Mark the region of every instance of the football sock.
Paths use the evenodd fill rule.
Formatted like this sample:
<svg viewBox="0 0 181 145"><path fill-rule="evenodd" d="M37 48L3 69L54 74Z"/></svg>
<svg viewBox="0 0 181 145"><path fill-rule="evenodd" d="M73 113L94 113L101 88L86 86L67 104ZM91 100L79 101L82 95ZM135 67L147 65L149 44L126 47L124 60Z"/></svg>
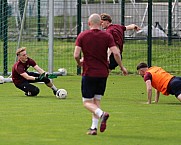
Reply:
<svg viewBox="0 0 181 145"><path fill-rule="evenodd" d="M103 113L103 111L99 108L98 107L95 111L95 113L100 119Z"/></svg>
<svg viewBox="0 0 181 145"><path fill-rule="evenodd" d="M91 129L95 129L96 128L97 130L98 126L99 119L93 117L92 120L92 124Z"/></svg>
<svg viewBox="0 0 181 145"><path fill-rule="evenodd" d="M58 89L53 85L51 88L53 91L57 91Z"/></svg>

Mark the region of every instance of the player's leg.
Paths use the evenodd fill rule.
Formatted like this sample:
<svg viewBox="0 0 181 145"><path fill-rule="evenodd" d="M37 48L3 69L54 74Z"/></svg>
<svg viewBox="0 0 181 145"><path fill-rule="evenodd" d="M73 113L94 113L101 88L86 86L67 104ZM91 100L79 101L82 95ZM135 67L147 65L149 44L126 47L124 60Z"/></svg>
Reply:
<svg viewBox="0 0 181 145"><path fill-rule="evenodd" d="M97 130L99 121L99 117L94 113L92 113L92 124L88 132L86 133L89 134L94 135L92 134L97 134ZM102 95L95 95L94 98L93 103L94 101L94 105L95 103L99 109L100 107L100 102Z"/></svg>
<svg viewBox="0 0 181 145"><path fill-rule="evenodd" d="M82 95L83 104L86 109L92 113L92 121L96 123L95 124L98 124L95 122L98 122L97 118L99 119L100 117L103 113L103 111L99 108L98 107L94 102L95 86L96 88L95 83L95 81L93 77L89 77L83 76L82 79L81 87ZM93 126L91 126L91 127L87 133L89 135L97 135L97 128ZM94 125L96 126L98 125Z"/></svg>
<svg viewBox="0 0 181 145"><path fill-rule="evenodd" d="M53 90L54 95L56 95L57 90L58 90L55 86L51 81L49 78L45 77L43 77L41 81L38 80L34 81L28 81L31 83L38 82L44 82L46 85L47 86ZM28 72L28 73L30 76L39 77L40 74L32 72Z"/></svg>
<svg viewBox="0 0 181 145"><path fill-rule="evenodd" d="M112 69L113 71L118 65L114 57L113 53L112 52L109 58L109 71L110 73ZM121 55L121 59L122 59L122 55L120 54Z"/></svg>
<svg viewBox="0 0 181 145"><path fill-rule="evenodd" d="M81 91L82 91L83 104L86 109L93 113L95 113L95 110L99 107L95 104L94 103L94 97L96 89L96 83L98 83L94 80L97 80L93 77L91 77L83 76L82 79ZM100 116L102 115L97 115Z"/></svg>
<svg viewBox="0 0 181 145"><path fill-rule="evenodd" d="M53 90L54 95L56 95L57 90L58 90L55 85L54 85L50 79L46 78L45 77L45 81L44 81L46 85L47 86Z"/></svg>
<svg viewBox="0 0 181 145"><path fill-rule="evenodd" d="M107 78L99 78L98 82L95 84L97 84L96 89L96 95L94 97L96 102L95 102L98 107L100 108L100 105L101 99L104 94L106 87ZM107 124L106 124L107 122L108 117L109 119L109 113L105 112L104 112L101 117L100 132L104 132L106 129Z"/></svg>
<svg viewBox="0 0 181 145"><path fill-rule="evenodd" d="M82 77L82 88L83 104L86 109L93 113L92 124L91 128L90 129L88 134L95 135L95 134L91 134L93 133L91 132L96 130L96 135L97 134L97 127L96 129L99 120L97 119L101 118L101 127L100 131L103 132L106 128L106 121L108 117L107 117L105 121L105 117L104 115L105 113L101 110L100 106L100 102L101 98L103 95L105 90L107 78L102 78L86 77ZM102 124L102 123L104 122L104 128Z"/></svg>
<svg viewBox="0 0 181 145"><path fill-rule="evenodd" d="M169 84L169 93L176 96L176 97L181 103L181 77L175 77L174 80L173 78Z"/></svg>
<svg viewBox="0 0 181 145"><path fill-rule="evenodd" d="M37 96L38 95L40 91L39 88L31 84L30 85L28 81L26 81L18 85L15 86L26 93L25 94L25 95L30 96Z"/></svg>

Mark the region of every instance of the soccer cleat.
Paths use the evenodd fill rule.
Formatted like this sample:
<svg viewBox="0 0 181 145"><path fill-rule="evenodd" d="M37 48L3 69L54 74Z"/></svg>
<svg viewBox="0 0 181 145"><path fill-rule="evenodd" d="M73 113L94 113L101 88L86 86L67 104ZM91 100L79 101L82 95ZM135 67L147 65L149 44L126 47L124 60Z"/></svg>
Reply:
<svg viewBox="0 0 181 145"><path fill-rule="evenodd" d="M109 114L106 112L104 112L101 118L102 118L100 128L100 132L104 132L106 128L106 124L108 117L109 119Z"/></svg>
<svg viewBox="0 0 181 145"><path fill-rule="evenodd" d="M54 89L53 94L56 95L57 91L56 92Z"/></svg>
<svg viewBox="0 0 181 145"><path fill-rule="evenodd" d="M97 129L96 128L92 129L90 128L88 132L85 134L90 135L97 135Z"/></svg>

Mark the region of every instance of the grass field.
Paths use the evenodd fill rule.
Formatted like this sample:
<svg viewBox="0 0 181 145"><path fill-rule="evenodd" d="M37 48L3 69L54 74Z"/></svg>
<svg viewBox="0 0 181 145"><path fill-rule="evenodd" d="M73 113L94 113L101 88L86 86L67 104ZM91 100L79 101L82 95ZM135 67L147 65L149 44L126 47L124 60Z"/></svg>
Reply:
<svg viewBox="0 0 181 145"><path fill-rule="evenodd" d="M36 97L26 97L22 92L15 88L12 83L6 83L0 86L1 90L0 97L0 111L1 115L0 120L0 144L3 145L77 145L156 145L177 145L181 143L180 134L181 127L180 122L181 118L180 111L180 107L181 103L177 101L174 96L167 97L161 96L159 104L150 104L152 105L143 104L147 101L146 94L145 85L141 77L137 76L126 76L110 75L108 79L107 88L105 95L102 100L102 109L111 113L108 122L107 130L103 133L98 132L98 136L89 136L85 134L91 123L91 116L89 112L83 108L81 99L80 84L81 76L69 76L59 77L53 81L58 88L65 88L68 92L68 98L64 100L56 99L51 90L46 88L44 84L35 84L41 89L40 94Z"/></svg>

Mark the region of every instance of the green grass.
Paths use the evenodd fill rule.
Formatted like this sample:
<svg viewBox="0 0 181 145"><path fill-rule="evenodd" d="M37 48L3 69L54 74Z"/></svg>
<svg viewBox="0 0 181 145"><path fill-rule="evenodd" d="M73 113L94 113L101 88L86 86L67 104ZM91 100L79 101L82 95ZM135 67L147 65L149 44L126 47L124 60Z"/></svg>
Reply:
<svg viewBox="0 0 181 145"><path fill-rule="evenodd" d="M180 102L173 96L167 97L161 96L159 103L148 105L143 103L147 102L145 85L141 77L137 76L126 76L110 75L108 79L105 95L102 100L102 109L110 113L110 118L108 122L107 130L103 133L98 132L98 136L89 136L85 134L91 123L91 115L82 105L80 89L80 84L81 76L65 76L54 79L54 84L60 88L65 88L68 92L68 97L64 100L55 99L51 90L46 88L44 84L35 84L41 89L40 94L36 97L26 97L20 90L16 89L12 83L7 83L0 85L1 89L0 98L1 105L0 106L0 115L1 113L0 122L0 140L2 145L72 145L132 145L176 145L180 144L180 132L181 128L180 123L181 118L180 113Z"/></svg>

